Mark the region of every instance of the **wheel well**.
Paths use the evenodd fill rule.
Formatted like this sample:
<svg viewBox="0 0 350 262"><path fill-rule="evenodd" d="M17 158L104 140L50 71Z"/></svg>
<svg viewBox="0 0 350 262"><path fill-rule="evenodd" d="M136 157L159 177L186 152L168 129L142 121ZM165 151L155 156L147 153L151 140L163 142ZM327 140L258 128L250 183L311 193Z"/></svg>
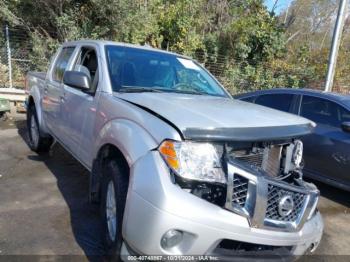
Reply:
<svg viewBox="0 0 350 262"><path fill-rule="evenodd" d="M128 176L129 176L130 167L125 157L121 151L114 145L110 144L105 144L107 145L102 146L99 151L95 160L94 161L90 177L90 188L89 193L91 202L99 202L100 194L100 188L103 175L103 168L106 162L112 159L116 159L121 166L122 164L125 169Z"/></svg>
<svg viewBox="0 0 350 262"><path fill-rule="evenodd" d="M129 169L129 166L127 161L122 152L115 146L111 144L107 144L103 146L102 147L99 151L97 158L100 162L102 164L104 164L106 160L107 161L113 158L117 160L119 164L124 165L125 168Z"/></svg>

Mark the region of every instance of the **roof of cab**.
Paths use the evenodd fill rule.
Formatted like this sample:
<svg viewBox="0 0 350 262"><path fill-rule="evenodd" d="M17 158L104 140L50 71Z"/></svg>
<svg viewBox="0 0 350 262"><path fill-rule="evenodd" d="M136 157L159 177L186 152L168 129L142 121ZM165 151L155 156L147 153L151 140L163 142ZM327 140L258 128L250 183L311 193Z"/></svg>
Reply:
<svg viewBox="0 0 350 262"><path fill-rule="evenodd" d="M141 45L126 43L118 42L103 40L93 40L87 39L85 40L69 41L65 42L62 46L67 46L81 44L95 44L103 47L107 45L121 46L124 47L134 48L143 50L150 51L158 52L167 54L181 57L189 59L193 59L191 57L176 53L151 47L152 46L146 45Z"/></svg>

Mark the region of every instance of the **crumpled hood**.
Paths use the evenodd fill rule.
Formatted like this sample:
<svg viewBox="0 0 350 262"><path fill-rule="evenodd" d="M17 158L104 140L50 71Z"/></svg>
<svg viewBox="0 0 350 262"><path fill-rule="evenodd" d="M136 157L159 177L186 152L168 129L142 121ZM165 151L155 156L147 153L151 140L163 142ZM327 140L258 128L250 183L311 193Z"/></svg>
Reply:
<svg viewBox="0 0 350 262"><path fill-rule="evenodd" d="M295 137L310 133L315 125L314 123L304 118L287 113L254 104L228 98L200 95L192 95L172 93L115 93L115 96L140 107L165 119L180 131L182 136L186 139L207 140L232 140L243 141L274 140Z"/></svg>

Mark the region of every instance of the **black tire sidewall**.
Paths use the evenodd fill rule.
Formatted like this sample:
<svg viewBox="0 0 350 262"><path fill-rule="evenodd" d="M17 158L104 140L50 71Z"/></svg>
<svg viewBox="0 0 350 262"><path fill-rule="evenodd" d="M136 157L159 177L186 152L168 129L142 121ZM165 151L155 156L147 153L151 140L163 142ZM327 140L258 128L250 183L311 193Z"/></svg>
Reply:
<svg viewBox="0 0 350 262"><path fill-rule="evenodd" d="M128 182L128 175L122 165L118 164L117 160L108 160L104 167L103 173L101 193L101 215L103 226L104 243L106 248L107 255L119 259L122 243L122 230L123 218L125 206L127 192ZM110 239L108 229L106 214L106 201L107 191L108 185L111 180L114 187L115 194L116 212L117 217L116 234L115 240Z"/></svg>
<svg viewBox="0 0 350 262"><path fill-rule="evenodd" d="M28 140L28 144L31 150L36 152L39 153L48 152L53 142L53 140L51 136L44 137L41 132L39 123L34 104L28 108L27 113L27 122ZM38 142L36 145L33 143L31 131L31 126L32 116L34 116L34 120L36 123L38 131Z"/></svg>
<svg viewBox="0 0 350 262"><path fill-rule="evenodd" d="M39 147L40 141L40 134L37 117L36 115L35 108L36 107L32 106L28 109L27 118L27 125L28 135L29 145L30 147L33 151L37 151ZM38 130L39 137L37 145L34 144L32 139L31 126L32 116L34 116L34 121L35 119Z"/></svg>

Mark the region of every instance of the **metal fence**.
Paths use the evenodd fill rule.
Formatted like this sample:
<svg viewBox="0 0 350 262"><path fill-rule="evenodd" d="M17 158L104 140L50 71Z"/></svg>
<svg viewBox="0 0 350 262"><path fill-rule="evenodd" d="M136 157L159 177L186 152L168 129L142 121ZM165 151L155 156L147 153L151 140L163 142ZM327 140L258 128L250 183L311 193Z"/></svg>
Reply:
<svg viewBox="0 0 350 262"><path fill-rule="evenodd" d="M31 59L30 61L29 56L32 49L31 42L29 36L24 29L20 28L13 27L3 26L3 30L1 30L0 37L0 87L10 87L23 88L25 76L28 71L32 69Z"/></svg>
<svg viewBox="0 0 350 262"><path fill-rule="evenodd" d="M8 62L7 49L6 44L5 31L2 30L0 33L0 88L3 87L5 87L9 85L9 81Z"/></svg>
<svg viewBox="0 0 350 262"><path fill-rule="evenodd" d="M278 69L275 64L261 64L257 68L253 64L247 65L247 61L227 60L231 58L223 55L213 54L194 53L194 58L205 66L213 75L217 77L222 84L232 93L239 93L275 87L306 87L318 89L323 89L324 86L325 76L315 80L299 81L305 77L305 72L299 71L295 71L292 73ZM46 63L46 58L33 56L33 49L35 47L29 34L24 28L4 26L0 33L0 87L9 87L24 88L25 76L27 72L36 68L36 64L40 58ZM348 84L350 80L350 73L348 82L343 76L343 81L335 81L333 91L344 93L349 93L350 89ZM295 75L299 80L295 83Z"/></svg>

